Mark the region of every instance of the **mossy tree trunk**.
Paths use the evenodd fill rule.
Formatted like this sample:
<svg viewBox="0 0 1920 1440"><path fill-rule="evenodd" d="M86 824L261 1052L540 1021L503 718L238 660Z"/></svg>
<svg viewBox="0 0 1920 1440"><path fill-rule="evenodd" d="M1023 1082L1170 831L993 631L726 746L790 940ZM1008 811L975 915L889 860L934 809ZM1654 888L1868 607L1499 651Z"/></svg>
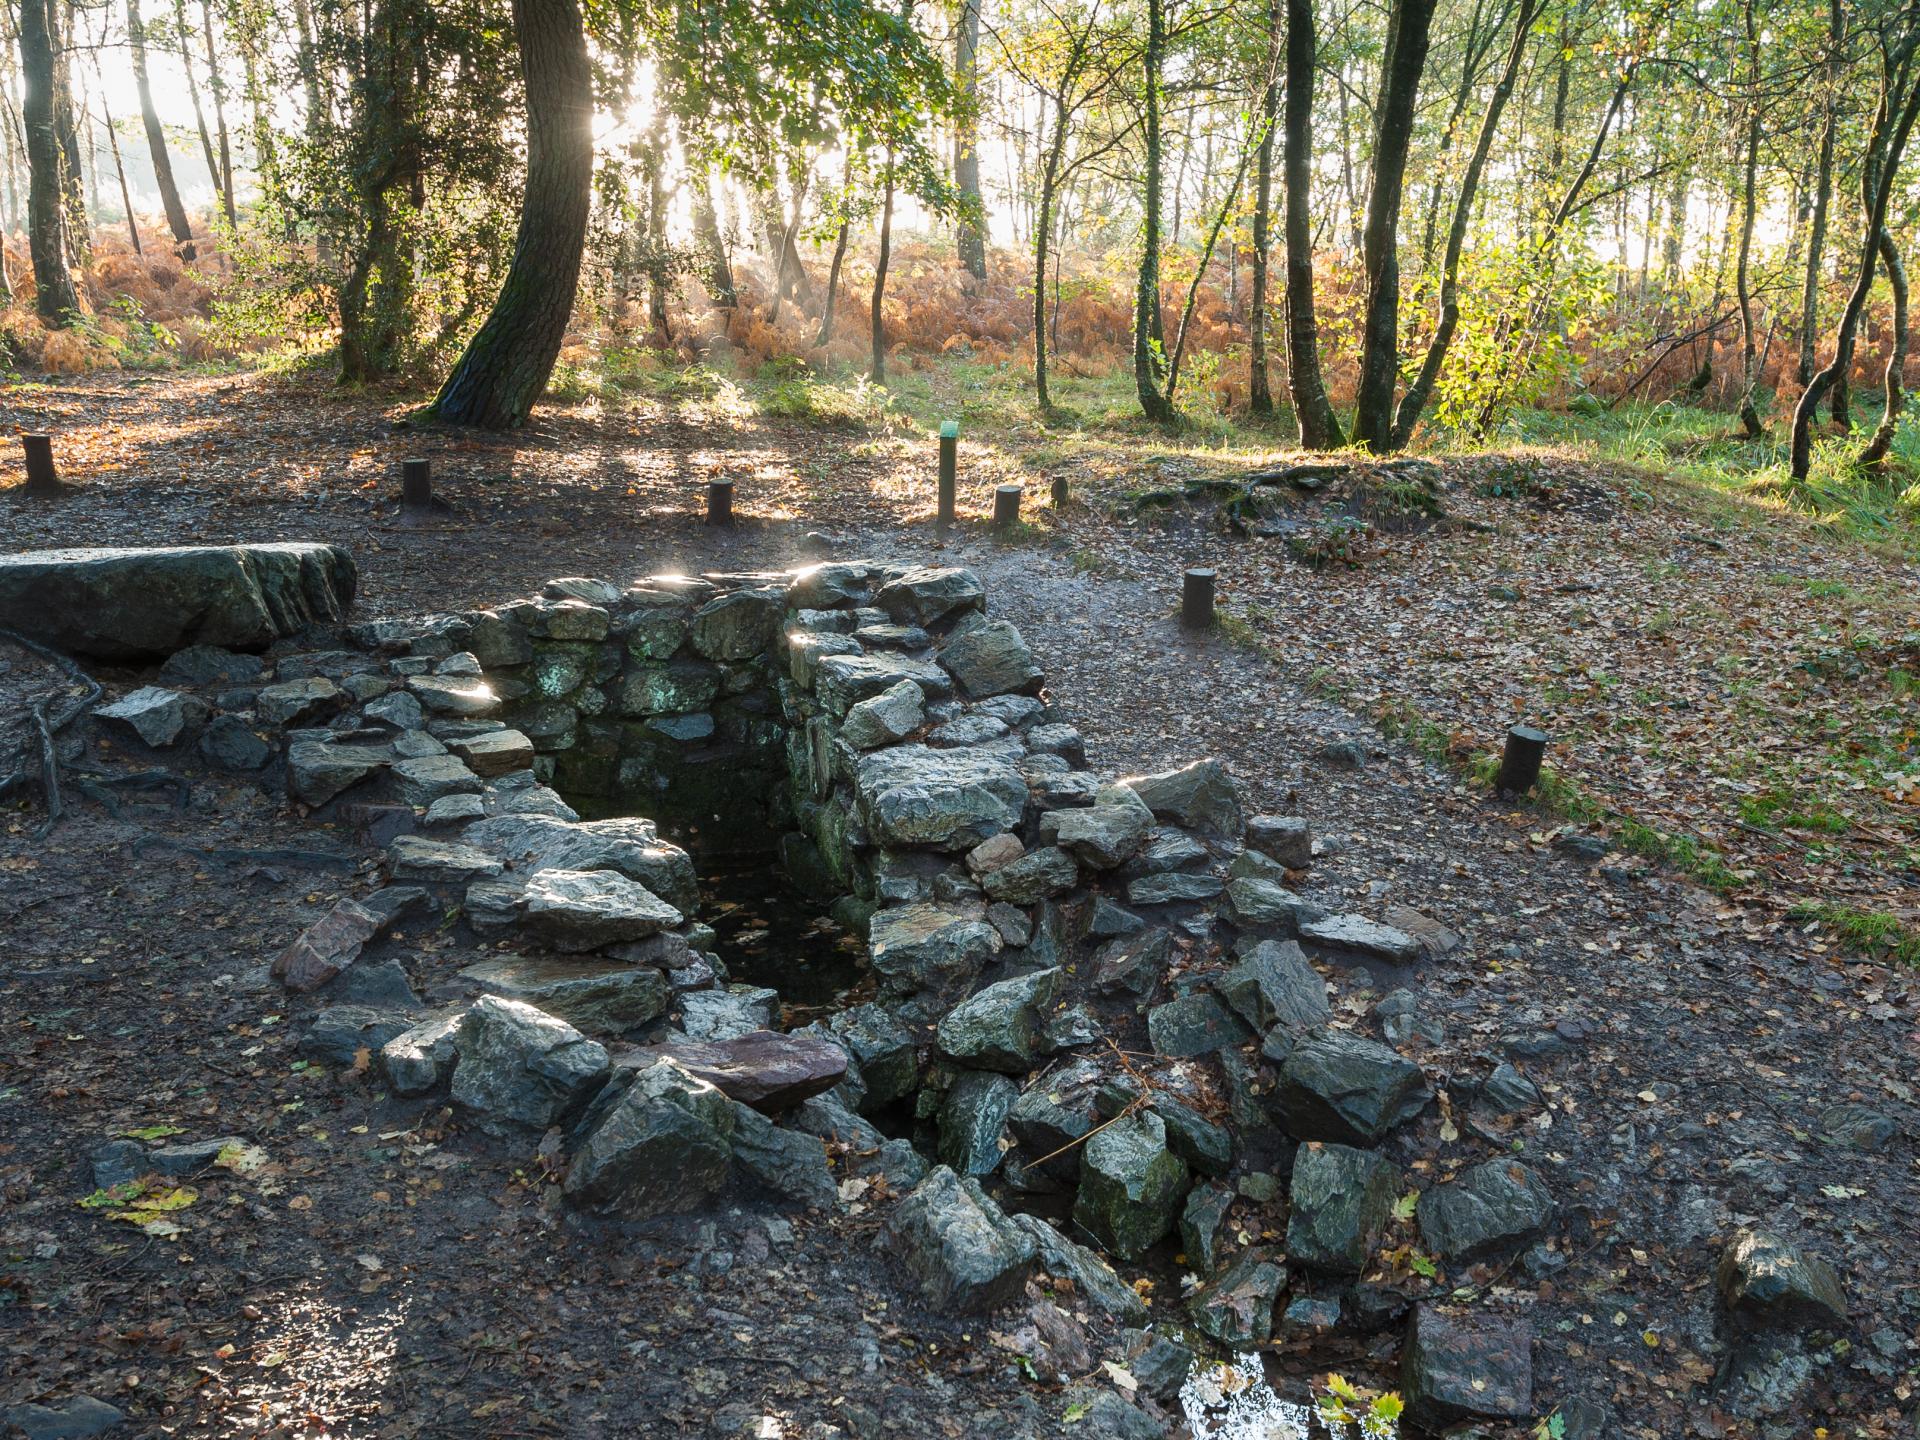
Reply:
<svg viewBox="0 0 1920 1440"><path fill-rule="evenodd" d="M528 169L516 246L509 272L491 315L469 344L434 404L435 415L446 422L497 429L521 425L546 385L562 345L575 298L590 213L593 159L591 71L580 11L574 0L513 0L513 17L525 80L528 135Z"/></svg>

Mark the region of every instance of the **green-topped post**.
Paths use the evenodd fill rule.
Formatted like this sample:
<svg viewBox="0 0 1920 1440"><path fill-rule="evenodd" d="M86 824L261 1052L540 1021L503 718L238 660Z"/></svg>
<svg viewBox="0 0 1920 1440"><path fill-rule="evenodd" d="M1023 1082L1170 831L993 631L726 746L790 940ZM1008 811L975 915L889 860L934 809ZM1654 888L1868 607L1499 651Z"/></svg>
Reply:
<svg viewBox="0 0 1920 1440"><path fill-rule="evenodd" d="M938 508L937 514L938 523L943 526L952 524L956 519L957 448L959 425L957 420L942 421L939 433Z"/></svg>

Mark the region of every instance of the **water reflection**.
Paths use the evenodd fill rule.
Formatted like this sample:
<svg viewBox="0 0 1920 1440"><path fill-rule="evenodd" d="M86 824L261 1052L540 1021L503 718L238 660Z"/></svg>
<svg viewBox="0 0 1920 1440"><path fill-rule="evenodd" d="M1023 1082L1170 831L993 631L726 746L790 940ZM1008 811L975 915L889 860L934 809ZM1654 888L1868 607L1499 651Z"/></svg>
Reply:
<svg viewBox="0 0 1920 1440"><path fill-rule="evenodd" d="M1182 1387L1179 1400L1193 1440L1313 1440L1317 1436L1336 1440L1394 1440L1398 1427L1371 1417L1361 1422L1357 1435L1353 1425L1326 1421L1313 1404L1283 1400L1267 1381L1261 1356L1253 1352L1222 1362L1199 1360Z"/></svg>

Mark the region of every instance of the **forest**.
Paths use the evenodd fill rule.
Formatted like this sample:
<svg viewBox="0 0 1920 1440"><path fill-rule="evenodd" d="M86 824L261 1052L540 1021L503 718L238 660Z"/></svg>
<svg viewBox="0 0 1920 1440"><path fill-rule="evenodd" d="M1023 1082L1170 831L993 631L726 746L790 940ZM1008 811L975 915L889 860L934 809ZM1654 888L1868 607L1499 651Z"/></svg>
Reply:
<svg viewBox="0 0 1920 1440"><path fill-rule="evenodd" d="M0 40L0 1438L948 1440L1913 1440L1920 1435L1920 1090L1920 448L1908 279L1920 221L1920 0L6 0Z"/></svg>
<svg viewBox="0 0 1920 1440"><path fill-rule="evenodd" d="M11 309L5 339L16 364L65 371L293 352L355 384L415 385L445 421L501 428L524 422L554 374L695 361L721 343L752 365L873 384L956 357L1019 372L1039 414L1132 401L1143 418L1273 421L1307 447L1388 452L1530 434L1539 409L1603 419L1662 403L1735 414L1785 496L1819 503L1900 451L1911 195L1902 167L1917 103L1915 14L1900 5L1405 4L1362 6L1075 3L981 6L538 4L204 4L65 4L12 17L5 151Z"/></svg>

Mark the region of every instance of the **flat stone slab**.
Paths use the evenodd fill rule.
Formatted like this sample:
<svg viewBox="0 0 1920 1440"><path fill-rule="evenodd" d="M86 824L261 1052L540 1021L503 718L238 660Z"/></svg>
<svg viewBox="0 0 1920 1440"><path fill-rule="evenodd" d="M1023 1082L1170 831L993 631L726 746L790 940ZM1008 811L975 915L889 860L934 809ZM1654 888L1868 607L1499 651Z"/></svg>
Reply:
<svg viewBox="0 0 1920 1440"><path fill-rule="evenodd" d="M778 1113L837 1086L847 1075L848 1053L838 1044L812 1036L761 1030L732 1038L712 1041L676 1040L638 1050L632 1056L643 1068L660 1059L668 1059L733 1099L764 1113ZM618 1058L625 1065L628 1056Z"/></svg>
<svg viewBox="0 0 1920 1440"><path fill-rule="evenodd" d="M0 556L0 624L72 653L110 660L160 660L194 644L254 652L317 624L343 620L357 588L357 569L343 547L302 542L223 546L43 550Z"/></svg>

